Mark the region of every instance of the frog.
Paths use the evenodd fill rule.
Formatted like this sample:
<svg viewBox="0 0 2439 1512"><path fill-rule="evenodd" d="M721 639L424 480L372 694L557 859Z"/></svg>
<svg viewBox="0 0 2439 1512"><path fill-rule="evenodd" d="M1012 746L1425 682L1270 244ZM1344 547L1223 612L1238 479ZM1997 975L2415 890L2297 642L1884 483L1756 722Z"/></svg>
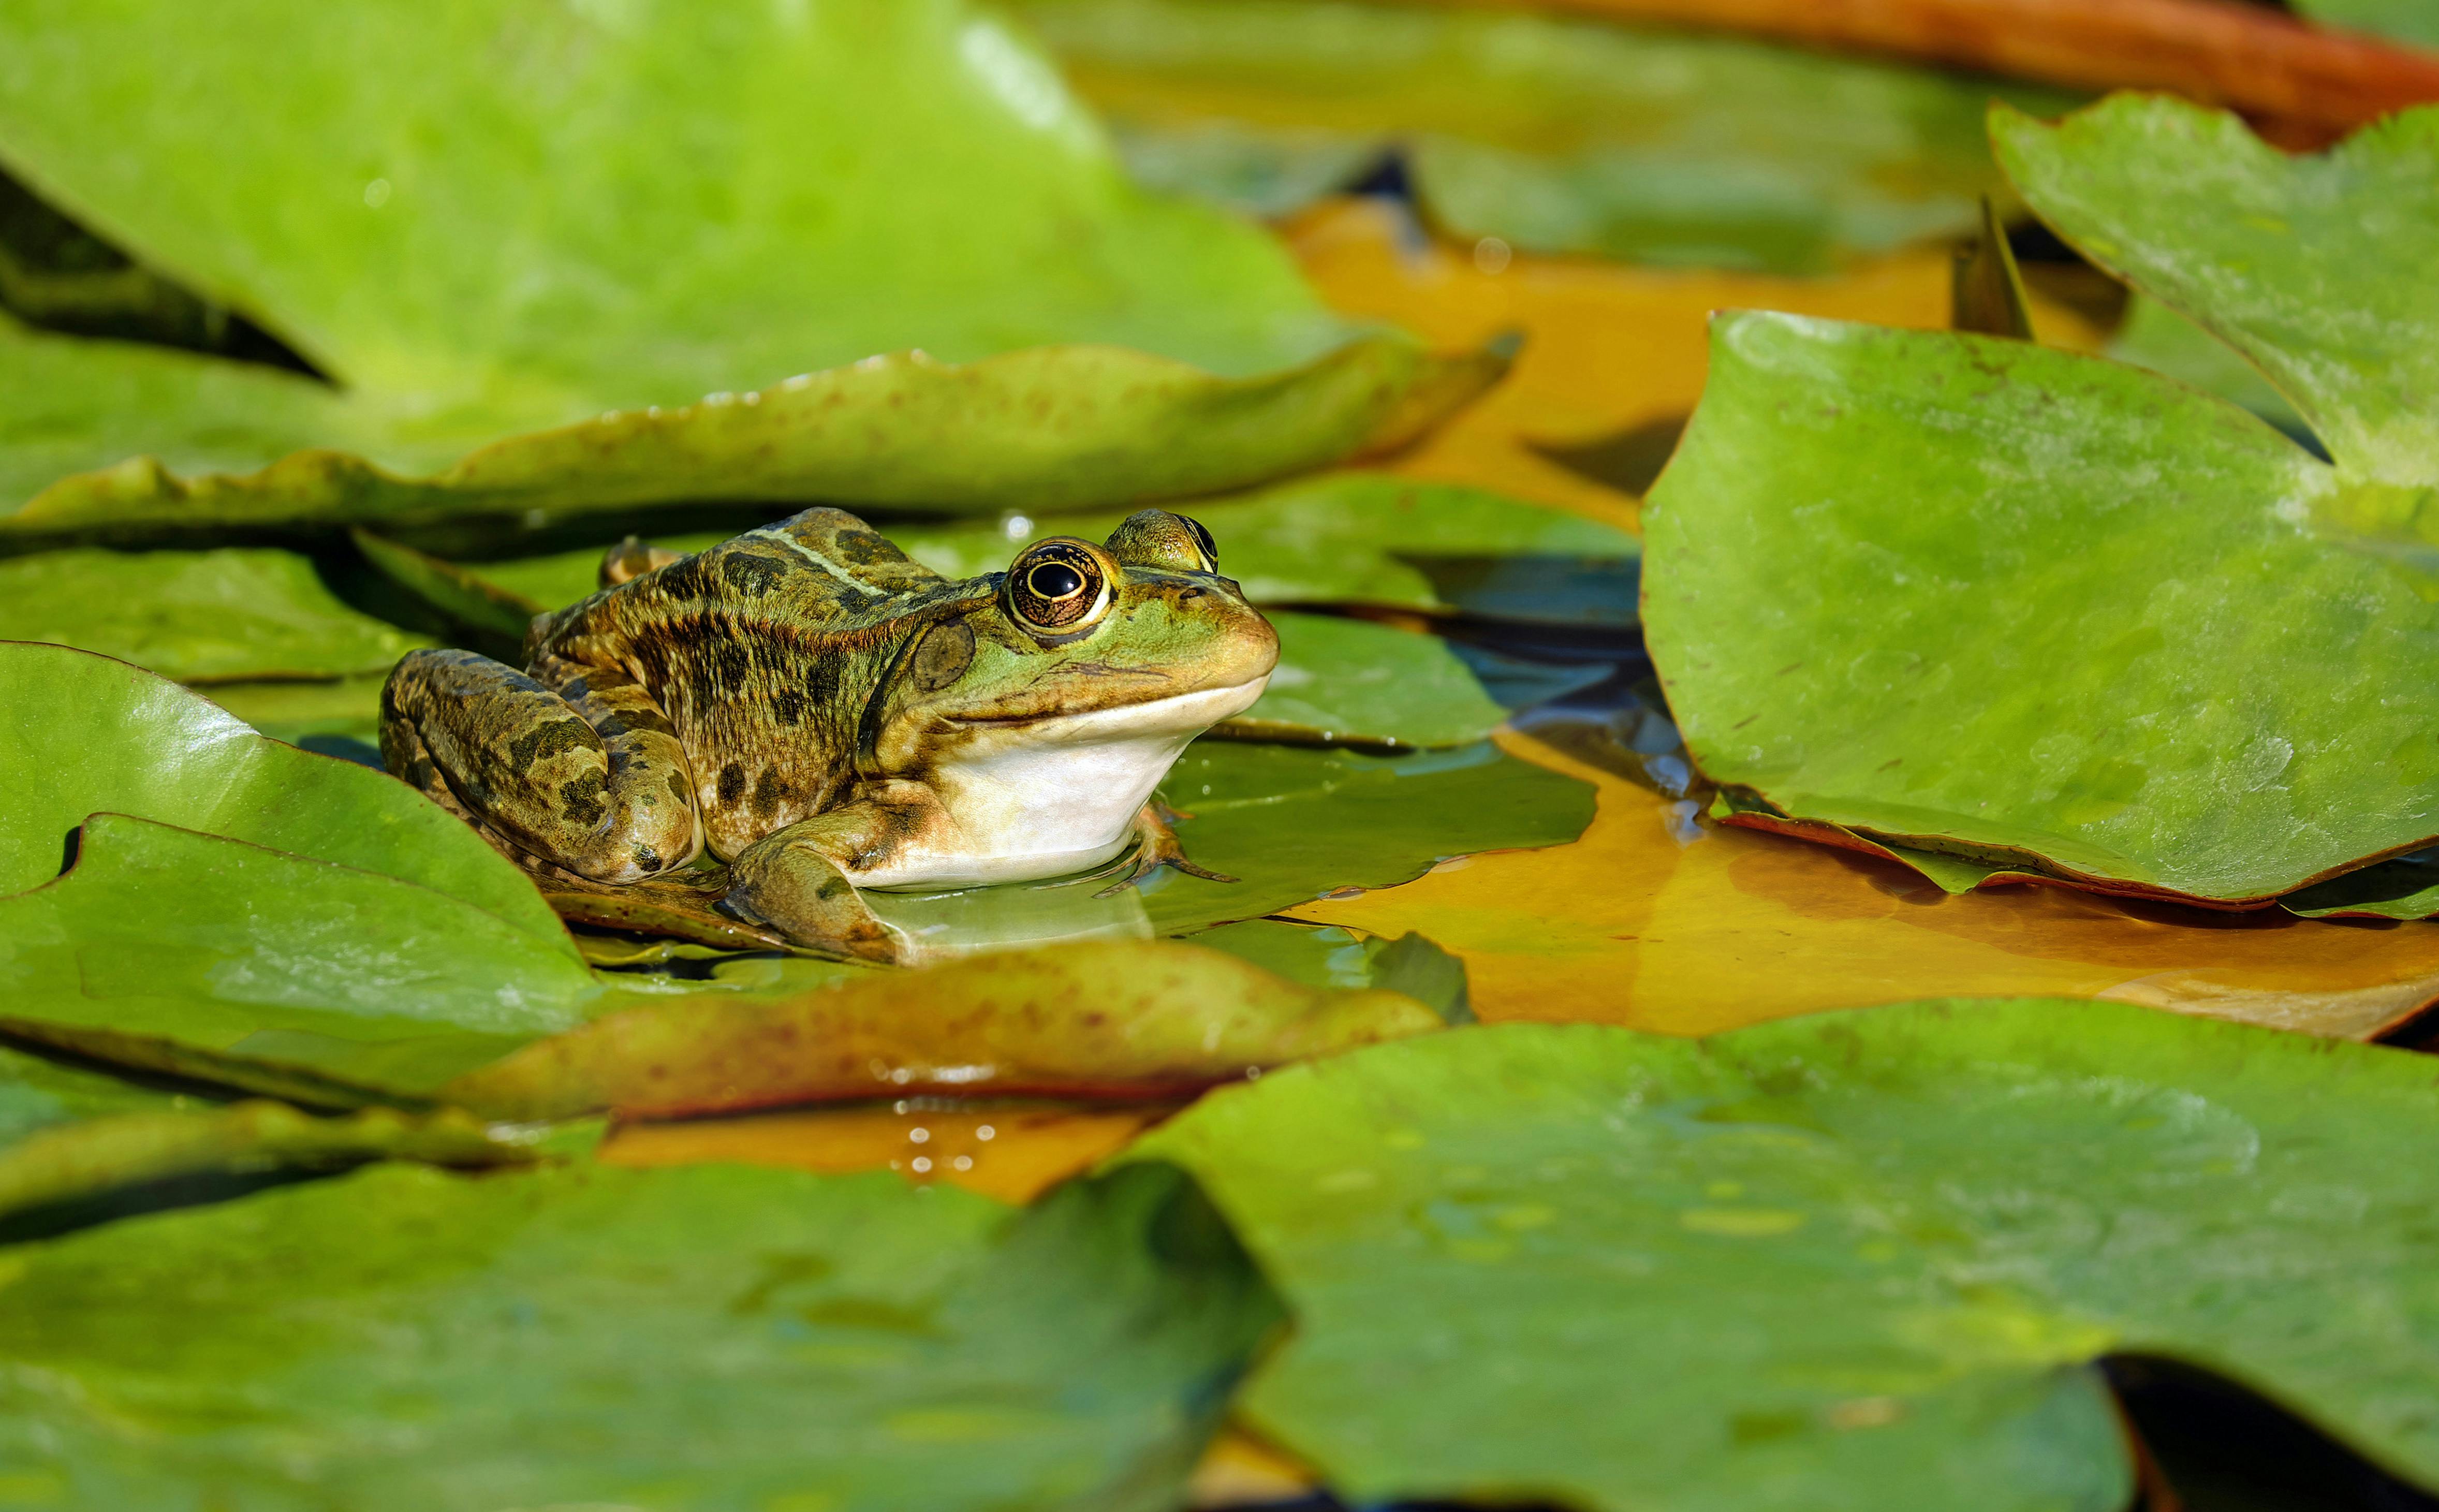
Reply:
<svg viewBox="0 0 2439 1512"><path fill-rule="evenodd" d="M461 818L529 872L598 892L637 889L715 869L717 910L814 953L891 965L911 960L907 938L874 913L866 891L951 889L1113 870L1130 886L1166 866L1226 882L1188 859L1154 792L1188 742L1259 699L1278 661L1276 630L1220 569L1217 543L1201 523L1166 509L1139 509L1099 543L1059 534L1024 544L1004 571L953 581L917 562L856 514L822 506L686 556L629 539L606 554L591 596L531 620L521 669L464 649L418 649L397 663L382 692L380 745L386 769Z"/></svg>

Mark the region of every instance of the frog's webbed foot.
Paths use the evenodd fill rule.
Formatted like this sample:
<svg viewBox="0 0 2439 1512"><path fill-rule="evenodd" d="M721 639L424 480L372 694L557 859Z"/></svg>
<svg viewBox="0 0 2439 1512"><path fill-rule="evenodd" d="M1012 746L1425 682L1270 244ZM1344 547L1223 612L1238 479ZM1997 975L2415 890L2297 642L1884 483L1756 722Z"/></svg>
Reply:
<svg viewBox="0 0 2439 1512"><path fill-rule="evenodd" d="M1156 799L1146 804L1136 819L1137 843L1124 876L1095 896L1107 897L1139 884L1143 879L1166 866L1191 876L1217 882L1235 883L1240 879L1200 866L1187 858L1170 822L1187 816L1168 809Z"/></svg>
<svg viewBox="0 0 2439 1512"><path fill-rule="evenodd" d="M842 867L821 846L820 819L786 827L748 846L730 865L728 889L719 907L749 924L773 930L806 948L846 958L883 964L906 964L912 952L904 934L878 918Z"/></svg>

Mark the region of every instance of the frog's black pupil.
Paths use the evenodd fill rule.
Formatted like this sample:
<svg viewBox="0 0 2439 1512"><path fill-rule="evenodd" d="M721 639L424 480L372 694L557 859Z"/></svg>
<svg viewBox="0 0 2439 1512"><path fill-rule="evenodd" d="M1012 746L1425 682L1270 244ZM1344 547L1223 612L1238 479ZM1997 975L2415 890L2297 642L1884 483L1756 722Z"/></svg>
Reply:
<svg viewBox="0 0 2439 1512"><path fill-rule="evenodd" d="M1055 600L1071 596L1083 587L1083 578L1075 568L1060 562L1048 562L1037 566L1028 574L1027 582L1032 592L1040 597Z"/></svg>

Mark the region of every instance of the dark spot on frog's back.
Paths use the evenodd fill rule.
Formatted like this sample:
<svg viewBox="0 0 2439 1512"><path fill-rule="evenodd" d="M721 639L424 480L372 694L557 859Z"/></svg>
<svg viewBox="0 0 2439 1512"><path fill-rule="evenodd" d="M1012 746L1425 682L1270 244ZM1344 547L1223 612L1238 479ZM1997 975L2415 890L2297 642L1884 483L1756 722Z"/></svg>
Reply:
<svg viewBox="0 0 2439 1512"><path fill-rule="evenodd" d="M723 555L721 570L722 578L732 592L744 596L756 596L769 592L790 576L791 568L787 562L752 552L738 551Z"/></svg>
<svg viewBox="0 0 2439 1512"><path fill-rule="evenodd" d="M507 753L512 770L525 771L553 756L594 743L594 731L581 720L571 717L532 727L510 742Z"/></svg>
<svg viewBox="0 0 2439 1512"><path fill-rule="evenodd" d="M752 801L753 809L757 817L768 817L774 812L782 801L792 795L793 789L776 769L766 768L757 780Z"/></svg>
<svg viewBox="0 0 2439 1512"><path fill-rule="evenodd" d="M588 773L561 786L560 792L561 809L567 819L579 825L589 826L598 823L606 811L602 799L606 789L604 775L598 773Z"/></svg>
<svg viewBox="0 0 2439 1512"><path fill-rule="evenodd" d="M902 552L879 533L868 528L849 527L839 530L829 543L830 553L843 562L851 565L867 565L879 562L895 562L906 560Z"/></svg>
<svg viewBox="0 0 2439 1512"><path fill-rule="evenodd" d="M724 766L719 774L717 792L719 801L724 806L733 806L741 799L746 790L746 776L740 764L732 762Z"/></svg>
<svg viewBox="0 0 2439 1512"><path fill-rule="evenodd" d="M638 845L633 847L632 858L635 865L643 872L651 873L661 869L661 860L653 848L646 845Z"/></svg>

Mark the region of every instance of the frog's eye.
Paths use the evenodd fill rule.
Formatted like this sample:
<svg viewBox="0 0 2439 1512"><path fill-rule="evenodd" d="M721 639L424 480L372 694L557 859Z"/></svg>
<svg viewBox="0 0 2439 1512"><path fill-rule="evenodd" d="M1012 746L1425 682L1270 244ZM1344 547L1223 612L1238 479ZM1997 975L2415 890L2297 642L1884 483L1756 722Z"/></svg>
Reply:
<svg viewBox="0 0 2439 1512"><path fill-rule="evenodd" d="M1006 600L1010 614L1028 630L1038 633L1062 636L1086 631L1106 614L1112 600L1110 574L1097 552L1089 543L1069 538L1055 538L1033 544L1013 562L1006 581Z"/></svg>
<svg viewBox="0 0 2439 1512"><path fill-rule="evenodd" d="M1129 517L1110 536L1107 544L1110 555L1122 563L1181 573L1217 573L1218 565L1217 546L1207 529L1190 518L1158 509L1144 509Z"/></svg>

